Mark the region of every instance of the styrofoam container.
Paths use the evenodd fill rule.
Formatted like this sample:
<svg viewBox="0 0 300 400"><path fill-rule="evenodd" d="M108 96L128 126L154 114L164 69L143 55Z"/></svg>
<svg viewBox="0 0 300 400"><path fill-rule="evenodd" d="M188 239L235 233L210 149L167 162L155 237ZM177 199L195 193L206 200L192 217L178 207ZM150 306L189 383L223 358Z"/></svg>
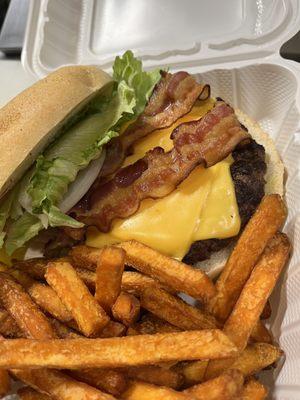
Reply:
<svg viewBox="0 0 300 400"><path fill-rule="evenodd" d="M285 276L273 295L273 314L271 326L276 338L286 353L285 365L275 371L277 376L272 393L273 398L280 400L300 400L300 295L300 193L300 93L299 89L300 75L300 65L283 59L279 55L280 46L297 32L300 26L299 0L184 0L32 0L22 59L25 69L38 79L61 65L72 64L96 64L109 71L116 55L130 49L143 60L146 68L169 66L171 71L184 70L194 74L211 85L213 95L220 96L253 117L274 139L287 169L286 198L289 210L289 214L285 229L293 243L294 251ZM268 385L274 385L268 376Z"/></svg>

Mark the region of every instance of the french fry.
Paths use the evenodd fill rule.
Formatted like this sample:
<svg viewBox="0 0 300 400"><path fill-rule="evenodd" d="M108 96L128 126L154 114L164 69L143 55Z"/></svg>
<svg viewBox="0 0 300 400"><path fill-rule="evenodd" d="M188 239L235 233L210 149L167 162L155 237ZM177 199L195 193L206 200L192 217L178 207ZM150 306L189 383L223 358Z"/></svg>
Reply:
<svg viewBox="0 0 300 400"><path fill-rule="evenodd" d="M114 318L118 321L122 322L124 325L128 327L138 320L140 312L140 302L136 297L131 294L124 292L122 292L117 298L115 302L112 307L112 314Z"/></svg>
<svg viewBox="0 0 300 400"><path fill-rule="evenodd" d="M183 377L178 372L158 366L142 366L138 367L131 367L126 370L126 375L130 378L142 381L156 385L168 387L174 389L179 389L183 382Z"/></svg>
<svg viewBox="0 0 300 400"><path fill-rule="evenodd" d="M31 285L28 289L28 293L35 302L45 312L51 315L61 321L66 323L72 320L73 318L72 314L68 310L62 302L59 297L53 289L48 285L36 282Z"/></svg>
<svg viewBox="0 0 300 400"><path fill-rule="evenodd" d="M245 385L240 396L239 395L238 400L263 400L267 398L268 392L266 388L259 382L256 379L252 378Z"/></svg>
<svg viewBox="0 0 300 400"><path fill-rule="evenodd" d="M160 386L156 386L151 384L139 381L131 381L128 388L124 394L123 392L122 399L125 400L153 400L157 399L170 400L191 400L190 396L181 392L178 392L172 389L165 387Z"/></svg>
<svg viewBox="0 0 300 400"><path fill-rule="evenodd" d="M24 388L20 388L17 392L20 399L21 400L51 400L51 396L50 398L48 395L40 393L33 389L29 387L22 387Z"/></svg>
<svg viewBox="0 0 300 400"><path fill-rule="evenodd" d="M201 301L206 302L213 297L216 293L214 285L205 273L198 269L196 269L183 263L161 254L149 247L135 241L128 241L118 245L126 251L126 264L153 278L158 280L172 289L176 292L183 292Z"/></svg>
<svg viewBox="0 0 300 400"><path fill-rule="evenodd" d="M224 333L228 335L234 342L241 351L246 347L247 342L255 324L258 320L261 313L285 265L289 255L290 249L290 244L286 235L279 233L274 236L267 246L262 256L256 265L249 279L244 287L238 300L230 316L224 326Z"/></svg>
<svg viewBox="0 0 300 400"><path fill-rule="evenodd" d="M16 322L13 318L6 310L0 309L0 334L7 338L20 338L25 337L23 333Z"/></svg>
<svg viewBox="0 0 300 400"><path fill-rule="evenodd" d="M148 313L142 317L141 321L133 325L127 331L127 335L142 335L147 334L166 333L179 332L182 330L178 328L161 319L150 313Z"/></svg>
<svg viewBox="0 0 300 400"><path fill-rule="evenodd" d="M91 291L93 292L95 291L96 273L93 271L83 268L75 266L73 266L76 271L76 272L78 275Z"/></svg>
<svg viewBox="0 0 300 400"><path fill-rule="evenodd" d="M244 351L237 357L231 367L240 371L246 376L253 375L257 373L261 370L277 362L283 354L283 351L279 348L270 344L264 343L253 343L255 344L248 345Z"/></svg>
<svg viewBox="0 0 300 400"><path fill-rule="evenodd" d="M72 315L66 308L54 290L49 286L45 284L38 282L33 279L26 273L17 269L11 268L9 272L27 291L30 296L41 309L45 312L51 315L55 318L63 322L68 322L73 319Z"/></svg>
<svg viewBox="0 0 300 400"><path fill-rule="evenodd" d="M216 283L217 294L210 302L209 309L217 319L224 322L228 317L256 263L262 253L268 242L280 228L284 222L286 217L286 208L280 196L275 194L264 197L255 213L245 228Z"/></svg>
<svg viewBox="0 0 300 400"><path fill-rule="evenodd" d="M96 284L95 297L98 302L108 314L110 312L112 307L116 301L121 292L121 285L124 268L125 254L124 250L117 247L107 247L101 250L98 262L96 272Z"/></svg>
<svg viewBox="0 0 300 400"><path fill-rule="evenodd" d="M262 321L259 320L255 325L251 333L251 339L255 341L256 342L269 343L273 343L273 337L271 333L265 326Z"/></svg>
<svg viewBox="0 0 300 400"><path fill-rule="evenodd" d="M18 261L14 260L13 265L13 267L18 269L27 273L32 277L40 280L44 279L44 277L49 260L48 260L44 258L35 258L31 259Z"/></svg>
<svg viewBox="0 0 300 400"><path fill-rule="evenodd" d="M239 351L243 351L247 344L250 335L271 293L288 258L290 250L290 246L287 236L281 233L277 233L267 246L243 289L239 298L230 316L227 320L222 331L235 343ZM225 361L214 361L209 363L206 373L206 380L216 376L227 367L231 366L233 362L232 358Z"/></svg>
<svg viewBox="0 0 300 400"><path fill-rule="evenodd" d="M8 373L7 370L1 369L0 372L0 394L1 398L7 394L10 390L10 378Z"/></svg>
<svg viewBox="0 0 300 400"><path fill-rule="evenodd" d="M79 382L64 374L58 371L42 369L36 370L12 370L13 375L34 389L49 396L55 400L98 400L116 400L113 396L104 393L84 383Z"/></svg>
<svg viewBox="0 0 300 400"><path fill-rule="evenodd" d="M130 271L124 271L122 278L122 290L123 290L140 298L140 296L144 289L152 287L156 288L160 288L166 290L167 292L174 293L176 292L166 285L146 275L144 275L138 272Z"/></svg>
<svg viewBox="0 0 300 400"><path fill-rule="evenodd" d="M124 336L126 332L126 326L120 323L113 321L109 321L107 325L104 327L99 336L99 337L103 338L107 338Z"/></svg>
<svg viewBox="0 0 300 400"><path fill-rule="evenodd" d="M149 288L144 290L141 296L141 306L149 311L158 317L183 330L210 329L216 328L216 322L213 317L196 308L189 305L179 298L174 296L159 288Z"/></svg>
<svg viewBox="0 0 300 400"><path fill-rule="evenodd" d="M239 371L233 370L229 370L229 371L215 378L201 384L196 385L183 391L185 394L189 395L196 400L229 400L236 399L239 394L241 393L244 381L243 376Z"/></svg>
<svg viewBox="0 0 300 400"><path fill-rule="evenodd" d="M51 324L56 332L58 337L62 339L66 339L79 338L83 336L79 334L69 327L65 325L57 320L53 318L52 318L50 319L49 319Z"/></svg>
<svg viewBox="0 0 300 400"><path fill-rule="evenodd" d="M61 300L72 315L77 323L80 330L86 336L91 336L99 333L109 321L109 318L104 311L91 294L74 269L69 262L52 262L47 265L46 279L48 283L56 292Z"/></svg>
<svg viewBox="0 0 300 400"><path fill-rule="evenodd" d="M79 246L75 246L70 250L69 254L72 260L71 262L74 266L83 268L88 269L92 271L96 271L96 268L100 257L102 252L102 249L90 247L91 246L81 245L77 245Z"/></svg>
<svg viewBox="0 0 300 400"><path fill-rule="evenodd" d="M83 382L112 395L116 396L120 396L125 390L127 385L126 379L124 373L118 370L102 369L87 369L78 371L74 370L69 372L70 375L77 380Z"/></svg>
<svg viewBox="0 0 300 400"><path fill-rule="evenodd" d="M245 350L234 360L230 368L241 371L244 376L250 376L257 373L278 361L283 354L282 349L267 343L255 343L247 346ZM184 381L186 386L190 386L204 381L207 363L204 359L199 361L181 363L174 368L184 376ZM219 369L218 372L222 373L226 372L226 365L223 370Z"/></svg>
<svg viewBox="0 0 300 400"><path fill-rule="evenodd" d="M272 313L272 311L270 301L267 301L267 302L260 317L261 319L265 320L270 318Z"/></svg>
<svg viewBox="0 0 300 400"><path fill-rule="evenodd" d="M206 360L198 360L200 361L184 362L180 363L175 366L175 370L177 371L183 376L184 380L184 385L185 387L189 387L196 384L202 383L204 380L206 370L208 363Z"/></svg>
<svg viewBox="0 0 300 400"><path fill-rule="evenodd" d="M21 339L9 340L5 339L0 342L0 368L34 368L45 367L63 369L106 368L112 368L153 364L171 361L176 361L202 359L218 359L232 357L237 354L236 348L224 333L219 330L200 330L165 334L130 336L120 338L100 339L81 339L35 340Z"/></svg>
<svg viewBox="0 0 300 400"><path fill-rule="evenodd" d="M16 281L12 277L7 274L2 272L0 275L0 298L3 305L15 320L19 327L26 337L38 339L48 339L56 337L56 333L47 319L30 297Z"/></svg>

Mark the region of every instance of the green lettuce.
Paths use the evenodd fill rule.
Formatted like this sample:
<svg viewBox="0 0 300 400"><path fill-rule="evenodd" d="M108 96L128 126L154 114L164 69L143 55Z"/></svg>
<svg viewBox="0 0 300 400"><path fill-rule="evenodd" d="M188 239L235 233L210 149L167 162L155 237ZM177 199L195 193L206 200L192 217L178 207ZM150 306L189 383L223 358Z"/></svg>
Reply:
<svg viewBox="0 0 300 400"><path fill-rule="evenodd" d="M142 63L133 56L132 52L128 51L121 57L116 58L113 68L113 78L115 82L100 96L91 103L86 113L71 126L65 128L59 138L55 140L37 160L35 164L24 176L14 190L14 195L0 205L0 248L5 240L6 251L11 254L44 228L62 226L79 228L84 225L59 210L59 205L66 194L69 186L76 178L78 173L89 165L91 161L98 159L101 155L104 145L114 137L118 136L121 124L126 120L134 119L143 111L154 87L161 77L159 71L146 72L142 71Z"/></svg>

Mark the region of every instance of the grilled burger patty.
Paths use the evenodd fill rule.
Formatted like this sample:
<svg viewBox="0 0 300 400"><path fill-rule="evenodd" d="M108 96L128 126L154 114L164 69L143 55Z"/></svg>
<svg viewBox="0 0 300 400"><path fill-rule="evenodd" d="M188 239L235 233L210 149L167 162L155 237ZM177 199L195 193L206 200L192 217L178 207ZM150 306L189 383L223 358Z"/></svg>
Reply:
<svg viewBox="0 0 300 400"><path fill-rule="evenodd" d="M231 166L231 174L234 184L236 196L241 222L241 230L244 227L251 217L259 204L264 194L265 181L264 177L267 168L265 160L265 151L264 147L260 145L253 140L249 142L238 146L232 153L234 161ZM193 243L183 260L186 263L192 265L210 258L211 254L228 246L234 239L235 237L224 239L212 239L197 241Z"/></svg>

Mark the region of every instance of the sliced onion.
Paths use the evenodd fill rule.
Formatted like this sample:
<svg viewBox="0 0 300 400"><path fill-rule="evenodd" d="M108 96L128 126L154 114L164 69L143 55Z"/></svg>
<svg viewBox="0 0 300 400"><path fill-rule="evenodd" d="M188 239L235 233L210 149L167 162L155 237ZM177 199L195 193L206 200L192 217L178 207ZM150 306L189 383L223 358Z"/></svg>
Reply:
<svg viewBox="0 0 300 400"><path fill-rule="evenodd" d="M96 179L102 167L105 157L105 151L103 150L101 157L91 162L88 167L79 172L77 176L75 181L69 186L68 191L59 206L60 210L65 213L71 209L86 193Z"/></svg>

